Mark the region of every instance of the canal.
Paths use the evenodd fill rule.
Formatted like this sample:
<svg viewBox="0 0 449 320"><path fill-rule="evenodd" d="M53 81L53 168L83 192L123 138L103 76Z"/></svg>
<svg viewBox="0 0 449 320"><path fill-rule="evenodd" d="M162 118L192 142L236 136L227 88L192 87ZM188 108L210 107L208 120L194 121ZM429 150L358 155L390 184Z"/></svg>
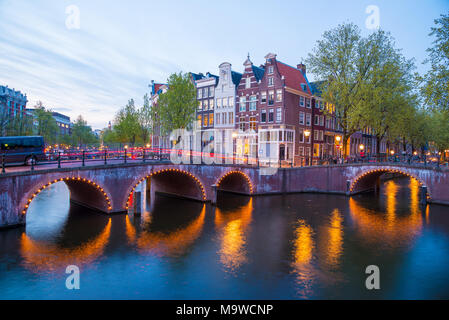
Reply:
<svg viewBox="0 0 449 320"><path fill-rule="evenodd" d="M252 197L224 194L220 195L217 207L193 201L157 196L147 204L145 213L139 218L129 215L114 215L110 217L69 203L69 191L63 183L58 183L42 192L32 203L28 212L26 228L0 231L0 299L7 299L436 299L449 298L449 207L433 205L420 206L418 183L407 178L384 181L378 194L362 194L349 198L338 195L312 194L296 194ZM367 290L365 268L374 264L380 268L380 290ZM77 265L80 270L80 290L68 290L65 285L67 276L65 270L68 265Z"/></svg>

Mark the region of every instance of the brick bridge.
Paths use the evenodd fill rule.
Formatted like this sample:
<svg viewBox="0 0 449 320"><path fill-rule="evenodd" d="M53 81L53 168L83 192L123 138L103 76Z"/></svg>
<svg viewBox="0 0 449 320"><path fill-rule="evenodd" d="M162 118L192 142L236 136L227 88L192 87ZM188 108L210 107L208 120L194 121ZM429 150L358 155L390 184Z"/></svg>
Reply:
<svg viewBox="0 0 449 320"><path fill-rule="evenodd" d="M215 204L218 190L226 191L249 195L260 195L282 193L317 192L351 195L375 188L379 183L379 177L387 172L405 175L416 179L422 187L421 191L427 195L423 198L429 202L449 205L449 170L414 166L387 164L349 164L330 166L320 166L276 169L229 165L182 165L154 163L124 163L120 164L98 165L91 166L30 171L16 171L0 174L0 227L25 225L27 208L33 199L44 189L54 183L65 182L69 188L71 201L107 213L126 212L134 189L141 182L146 180L150 191L171 194L201 201L210 201Z"/></svg>

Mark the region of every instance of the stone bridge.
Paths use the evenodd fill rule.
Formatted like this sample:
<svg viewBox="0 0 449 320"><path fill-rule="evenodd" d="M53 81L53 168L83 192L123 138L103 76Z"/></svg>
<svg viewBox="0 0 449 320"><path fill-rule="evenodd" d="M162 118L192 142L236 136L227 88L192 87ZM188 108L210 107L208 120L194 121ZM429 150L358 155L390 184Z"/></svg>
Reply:
<svg viewBox="0 0 449 320"><path fill-rule="evenodd" d="M28 206L40 192L54 183L63 182L69 187L71 201L107 213L118 213L127 211L133 192L140 182L146 181L150 191L175 195L201 201L208 201L215 203L218 190L250 195L261 195L283 193L318 192L350 195L369 190L379 185L379 177L385 173L394 173L415 178L420 184L425 195L424 199L429 202L449 205L449 170L414 166L386 164L349 164L330 166L320 166L289 168L260 168L247 166L225 165L182 165L154 163L121 163L123 164L94 165L94 166L11 172L0 174L0 227L25 225Z"/></svg>

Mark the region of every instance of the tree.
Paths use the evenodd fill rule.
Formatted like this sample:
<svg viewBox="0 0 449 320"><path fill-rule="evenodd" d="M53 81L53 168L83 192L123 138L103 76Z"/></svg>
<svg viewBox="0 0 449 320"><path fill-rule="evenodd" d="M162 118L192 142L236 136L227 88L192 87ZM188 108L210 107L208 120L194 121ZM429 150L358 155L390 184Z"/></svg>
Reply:
<svg viewBox="0 0 449 320"><path fill-rule="evenodd" d="M346 158L348 151L348 143L351 135L360 129L361 115L358 106L360 102L360 97L361 83L366 80L373 61L368 48L366 46L366 41L362 39L359 28L355 25L351 23L345 23L332 30L326 31L316 45L306 61L312 72L324 81L321 87L322 92L322 96L326 102L334 105L336 119L343 132L343 153Z"/></svg>
<svg viewBox="0 0 449 320"><path fill-rule="evenodd" d="M368 66L365 79L359 83L358 99L353 114L356 112L361 119L361 126L372 129L376 138L377 146L377 154L379 155L381 142L385 137L390 141L394 141L401 137L404 148L406 147L406 137L404 129L406 125L411 125L410 116L415 114L415 109L417 105L417 95L413 92L414 78L412 72L414 68L414 64L412 60L406 60L402 55L399 50L394 47L394 40L389 34L381 30L378 30L366 39L362 40L364 49L366 52L365 58L370 62L361 64Z"/></svg>
<svg viewBox="0 0 449 320"><path fill-rule="evenodd" d="M92 131L91 127L87 125L87 120L86 122L80 114L74 123L73 122L72 131L72 138L73 144L80 145L92 144L98 142L97 138Z"/></svg>
<svg viewBox="0 0 449 320"><path fill-rule="evenodd" d="M431 134L431 140L439 152L440 151L445 157L445 150L449 150L449 111L443 110L437 110L439 109L431 111L431 121L430 119L432 129Z"/></svg>
<svg viewBox="0 0 449 320"><path fill-rule="evenodd" d="M15 117L13 117L9 123L8 128L8 135L13 136L23 136L32 135L33 133L33 122L32 117L29 116L25 114L19 113L17 113Z"/></svg>
<svg viewBox="0 0 449 320"><path fill-rule="evenodd" d="M198 102L196 99L196 89L191 81L188 73L184 74L182 72L171 74L168 79L168 90L160 95L158 101L158 120L160 124L162 134L167 134L176 129L190 129L195 119L195 112L198 106Z"/></svg>
<svg viewBox="0 0 449 320"><path fill-rule="evenodd" d="M435 36L436 39L433 42L433 47L426 49L430 57L424 62L426 63L430 62L431 68L421 80L425 81L421 91L427 105L442 110L449 110L449 14L446 15L441 15L439 19L434 20L436 27L432 27L429 36Z"/></svg>
<svg viewBox="0 0 449 320"><path fill-rule="evenodd" d="M58 127L55 119L54 119L50 110L46 110L41 101L38 101L35 106L35 112L34 116L37 122L37 134L44 137L45 141L49 144L52 144L56 142L56 138Z"/></svg>
<svg viewBox="0 0 449 320"><path fill-rule="evenodd" d="M150 102L149 99L148 94L144 94L144 100L143 106L138 110L138 121L140 128L140 137L142 141L143 144L147 144L148 140L149 142L149 137L152 130L152 119L153 113L152 106L150 106Z"/></svg>
<svg viewBox="0 0 449 320"><path fill-rule="evenodd" d="M127 105L118 112L115 117L113 129L115 132L116 137L119 142L125 143L129 142L133 147L140 133L141 128L139 124L139 114L135 107L133 99L130 99Z"/></svg>

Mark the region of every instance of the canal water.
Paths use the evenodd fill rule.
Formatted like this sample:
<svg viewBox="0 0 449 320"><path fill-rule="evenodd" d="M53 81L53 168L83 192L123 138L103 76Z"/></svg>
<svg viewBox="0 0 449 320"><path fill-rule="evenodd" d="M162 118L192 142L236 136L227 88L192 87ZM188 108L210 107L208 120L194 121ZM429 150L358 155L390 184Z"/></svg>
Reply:
<svg viewBox="0 0 449 320"><path fill-rule="evenodd" d="M139 218L129 215L115 215L111 217L69 204L69 191L63 183L58 183L42 192L32 203L28 212L26 228L0 231L0 299L436 299L449 298L449 207L433 205L420 206L418 183L407 178L385 181L378 195L364 194L349 198L337 195L301 194L250 197L222 194L217 207L192 201L157 196L148 203L146 212ZM380 271L380 290L368 290L365 285L366 269L370 265L377 265ZM80 268L80 290L66 289L66 268L71 264Z"/></svg>

